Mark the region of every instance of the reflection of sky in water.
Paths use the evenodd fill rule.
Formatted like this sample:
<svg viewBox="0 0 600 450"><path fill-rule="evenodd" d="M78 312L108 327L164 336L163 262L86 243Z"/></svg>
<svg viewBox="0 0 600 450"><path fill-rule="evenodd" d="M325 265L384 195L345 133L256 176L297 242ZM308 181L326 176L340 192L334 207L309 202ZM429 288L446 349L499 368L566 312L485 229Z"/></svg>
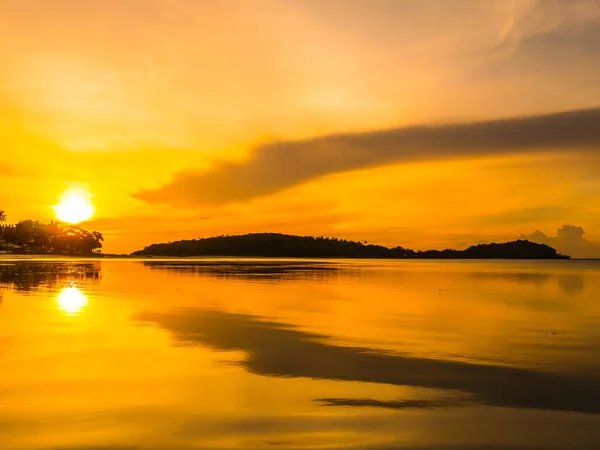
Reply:
<svg viewBox="0 0 600 450"><path fill-rule="evenodd" d="M79 314L88 304L88 299L76 286L64 287L58 295L56 300L59 308L68 315L75 316Z"/></svg>
<svg viewBox="0 0 600 450"><path fill-rule="evenodd" d="M0 312L0 450L117 449L155 450L162 449L289 448L458 450L600 448L600 356L598 350L600 323L600 264L595 262L435 261L308 261L190 260L140 261L105 259L101 261L28 261L0 264L0 292L5 293Z"/></svg>

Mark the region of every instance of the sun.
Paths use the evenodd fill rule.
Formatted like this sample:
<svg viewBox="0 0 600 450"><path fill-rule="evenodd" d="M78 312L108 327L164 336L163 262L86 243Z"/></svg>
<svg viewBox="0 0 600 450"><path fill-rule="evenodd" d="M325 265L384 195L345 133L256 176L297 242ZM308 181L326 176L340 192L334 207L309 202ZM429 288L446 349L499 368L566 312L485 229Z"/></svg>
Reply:
<svg viewBox="0 0 600 450"><path fill-rule="evenodd" d="M71 188L64 192L61 196L58 204L53 207L57 217L61 221L76 224L83 221L88 220L94 215L95 209L92 203L90 194L87 190L79 188Z"/></svg>

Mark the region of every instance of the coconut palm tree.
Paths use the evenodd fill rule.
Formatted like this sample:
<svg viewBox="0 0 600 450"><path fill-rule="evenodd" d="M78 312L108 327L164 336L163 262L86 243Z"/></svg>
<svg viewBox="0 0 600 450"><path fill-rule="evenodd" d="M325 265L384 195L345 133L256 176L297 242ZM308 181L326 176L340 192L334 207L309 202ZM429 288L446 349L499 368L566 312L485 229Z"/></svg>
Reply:
<svg viewBox="0 0 600 450"><path fill-rule="evenodd" d="M3 235L3 231L2 223L6 222L7 217L6 214L4 210L0 210L0 239ZM2 247L0 244L0 249L2 249Z"/></svg>

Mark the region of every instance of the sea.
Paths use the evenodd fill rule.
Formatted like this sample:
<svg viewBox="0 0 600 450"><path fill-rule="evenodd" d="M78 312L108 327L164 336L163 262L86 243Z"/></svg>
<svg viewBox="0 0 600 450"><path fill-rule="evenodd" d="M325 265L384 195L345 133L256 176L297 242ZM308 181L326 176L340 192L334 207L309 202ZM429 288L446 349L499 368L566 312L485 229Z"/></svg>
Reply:
<svg viewBox="0 0 600 450"><path fill-rule="evenodd" d="M448 450L569 449L600 449L600 261L420 260L196 259L86 259L1 257L0 262L0 450L374 449Z"/></svg>

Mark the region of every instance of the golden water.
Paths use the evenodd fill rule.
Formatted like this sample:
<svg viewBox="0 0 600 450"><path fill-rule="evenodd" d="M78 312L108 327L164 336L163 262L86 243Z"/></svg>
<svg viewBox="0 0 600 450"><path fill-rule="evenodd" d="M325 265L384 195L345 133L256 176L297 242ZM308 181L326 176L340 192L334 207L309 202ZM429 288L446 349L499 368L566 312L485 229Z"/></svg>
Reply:
<svg viewBox="0 0 600 450"><path fill-rule="evenodd" d="M600 261L508 261L226 260L0 260L0 450L78 450L268 448L297 449L325 448L330 449L483 449L600 448Z"/></svg>

